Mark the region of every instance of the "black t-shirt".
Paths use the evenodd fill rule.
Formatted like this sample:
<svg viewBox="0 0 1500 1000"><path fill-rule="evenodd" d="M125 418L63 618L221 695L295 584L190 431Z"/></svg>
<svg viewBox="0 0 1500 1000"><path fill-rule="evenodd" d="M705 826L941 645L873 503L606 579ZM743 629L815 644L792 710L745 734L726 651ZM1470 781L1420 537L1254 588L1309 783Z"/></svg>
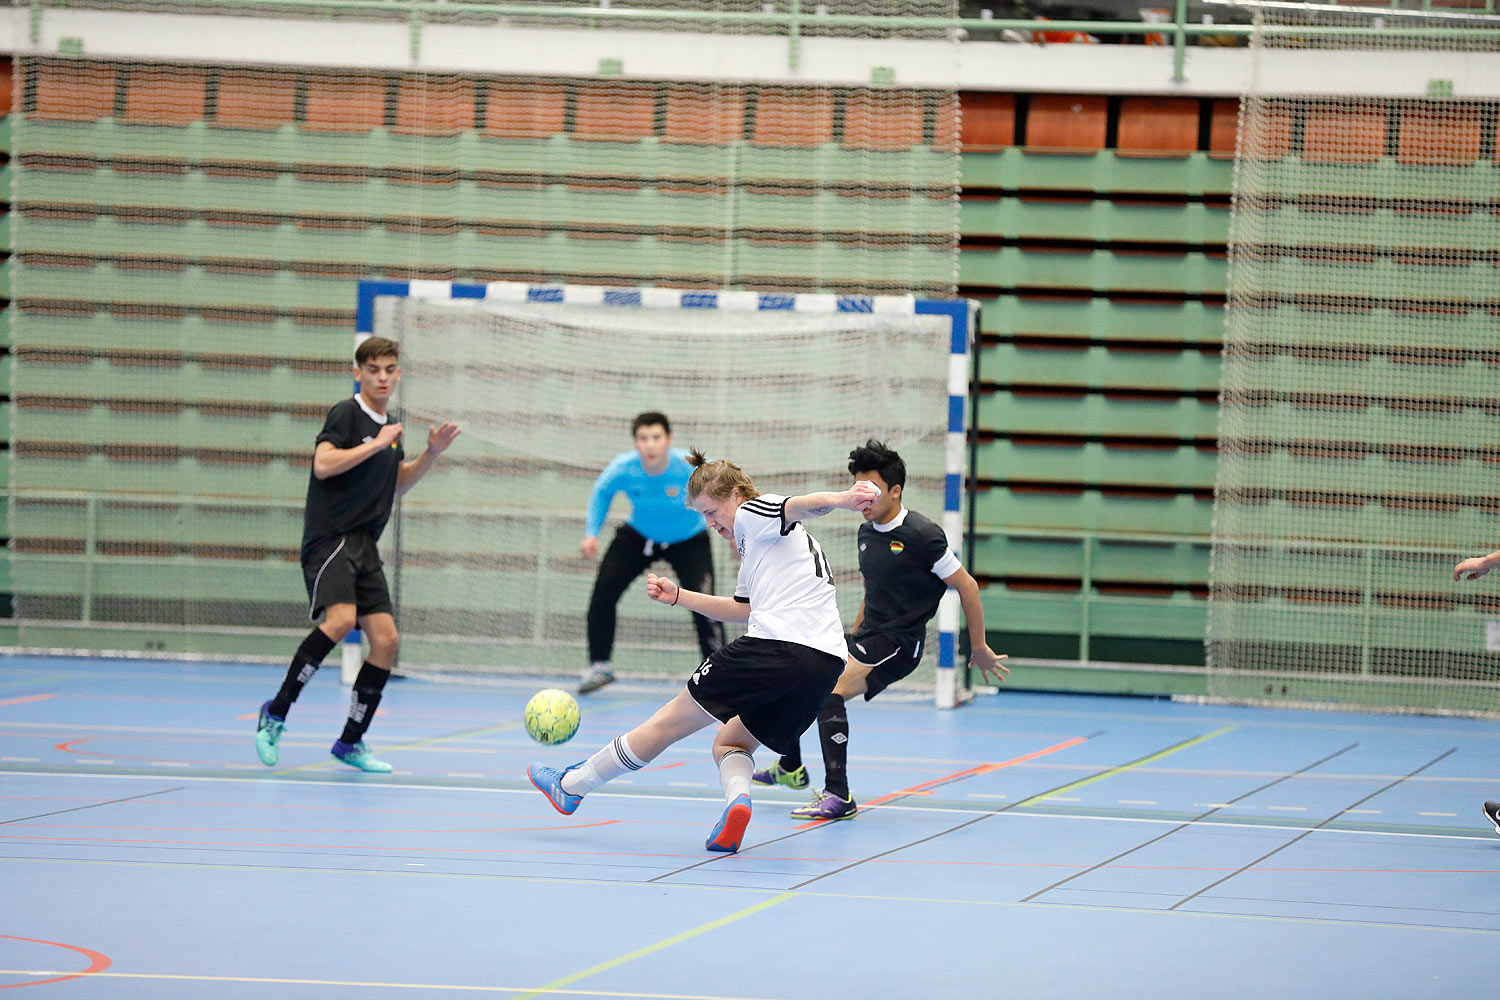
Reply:
<svg viewBox="0 0 1500 1000"><path fill-rule="evenodd" d="M340 474L321 480L310 472L304 517L303 552L320 539L356 531L365 532L378 539L391 513L399 469L405 455L399 438L395 443ZM327 441L339 449L350 449L375 438L384 425L375 420L350 396L330 408L323 428L316 440L318 444ZM395 415L387 412L387 423L396 420Z"/></svg>
<svg viewBox="0 0 1500 1000"><path fill-rule="evenodd" d="M951 555L946 535L942 528L921 514L907 508L902 523L887 531L880 531L870 522L862 523L858 532L859 565L864 582L864 612L860 631L893 632L919 639L924 636L927 622L936 612L947 586L933 570L938 563Z"/></svg>

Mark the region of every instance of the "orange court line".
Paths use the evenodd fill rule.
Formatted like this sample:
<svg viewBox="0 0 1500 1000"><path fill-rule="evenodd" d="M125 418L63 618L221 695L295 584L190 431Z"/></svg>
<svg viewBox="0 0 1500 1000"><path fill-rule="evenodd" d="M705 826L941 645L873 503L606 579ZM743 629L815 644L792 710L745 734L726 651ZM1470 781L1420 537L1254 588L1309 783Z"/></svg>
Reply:
<svg viewBox="0 0 1500 1000"><path fill-rule="evenodd" d="M954 774L934 779L888 794L865 803L863 808L871 808L901 797L932 794L927 789L964 778L987 773L1052 754L1087 741L1088 737L1075 737L1064 742L1001 762L980 765ZM807 829L829 821L818 819L793 828L797 830Z"/></svg>
<svg viewBox="0 0 1500 1000"><path fill-rule="evenodd" d="M40 701L48 700L54 697L52 693L43 694L0 700L0 706L8 706Z"/></svg>

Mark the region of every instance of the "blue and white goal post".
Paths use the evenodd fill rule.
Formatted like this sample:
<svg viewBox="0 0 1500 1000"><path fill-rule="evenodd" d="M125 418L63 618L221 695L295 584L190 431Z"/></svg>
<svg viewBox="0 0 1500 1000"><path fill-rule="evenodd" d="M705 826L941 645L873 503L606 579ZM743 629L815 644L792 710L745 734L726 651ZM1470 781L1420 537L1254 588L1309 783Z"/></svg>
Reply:
<svg viewBox="0 0 1500 1000"><path fill-rule="evenodd" d="M712 291L643 287L639 288L505 282L470 284L428 280L359 282L356 317L355 346L375 333L377 298L402 297L436 302L480 299L494 302L618 307L622 309L719 310L814 313L862 313L940 317L948 322L947 406L945 435L943 528L953 552L964 554L962 508L969 451L966 431L971 372L969 351L976 346L978 304L968 299L923 299L904 295L880 296ZM958 632L962 615L957 593L950 589L941 601L937 615L938 641L934 696L937 706L951 709L969 698L967 671L958 669ZM351 649L345 645L345 676L351 683L358 666L358 634Z"/></svg>

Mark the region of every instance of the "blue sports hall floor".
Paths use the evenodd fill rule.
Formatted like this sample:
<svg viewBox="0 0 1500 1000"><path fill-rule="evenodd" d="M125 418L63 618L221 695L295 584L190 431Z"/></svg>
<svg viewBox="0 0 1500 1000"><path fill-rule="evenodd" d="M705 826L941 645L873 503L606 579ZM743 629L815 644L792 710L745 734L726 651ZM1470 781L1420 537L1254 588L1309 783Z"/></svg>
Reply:
<svg viewBox="0 0 1500 1000"><path fill-rule="evenodd" d="M262 767L252 744L256 708L279 684L282 667L0 657L0 988L54 998L428 997L879 998L1450 997L1493 993L1500 970L1500 839L1479 812L1485 798L1500 798L1500 723L1479 720L1301 712L1099 697L1004 693L950 713L907 702L852 707L850 781L863 809L854 820L810 826L787 817L804 793L760 789L742 852L711 856L701 846L723 806L705 732L588 798L572 818L558 815L524 777L528 760L569 764L640 721L674 690L618 684L583 700L583 729L570 745L544 749L528 740L519 718L536 683L469 684L408 679L391 684L368 741L397 771L383 776L359 774L327 757L346 707L335 664L312 681L290 718L278 766ZM803 748L819 779L814 737Z"/></svg>

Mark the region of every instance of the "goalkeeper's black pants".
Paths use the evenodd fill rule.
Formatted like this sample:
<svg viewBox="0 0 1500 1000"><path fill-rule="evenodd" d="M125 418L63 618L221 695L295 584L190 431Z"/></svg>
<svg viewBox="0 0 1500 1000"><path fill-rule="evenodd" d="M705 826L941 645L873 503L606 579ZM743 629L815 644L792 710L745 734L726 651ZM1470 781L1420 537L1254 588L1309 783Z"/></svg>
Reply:
<svg viewBox="0 0 1500 1000"><path fill-rule="evenodd" d="M667 545L653 542L628 525L621 525L603 556L591 597L587 619L589 658L591 663L607 662L611 657L616 628L616 605L629 586L657 560L666 560L680 586L702 593L713 593L713 565L708 532L704 531L685 540ZM723 624L697 614L691 614L703 659L724 645Z"/></svg>

